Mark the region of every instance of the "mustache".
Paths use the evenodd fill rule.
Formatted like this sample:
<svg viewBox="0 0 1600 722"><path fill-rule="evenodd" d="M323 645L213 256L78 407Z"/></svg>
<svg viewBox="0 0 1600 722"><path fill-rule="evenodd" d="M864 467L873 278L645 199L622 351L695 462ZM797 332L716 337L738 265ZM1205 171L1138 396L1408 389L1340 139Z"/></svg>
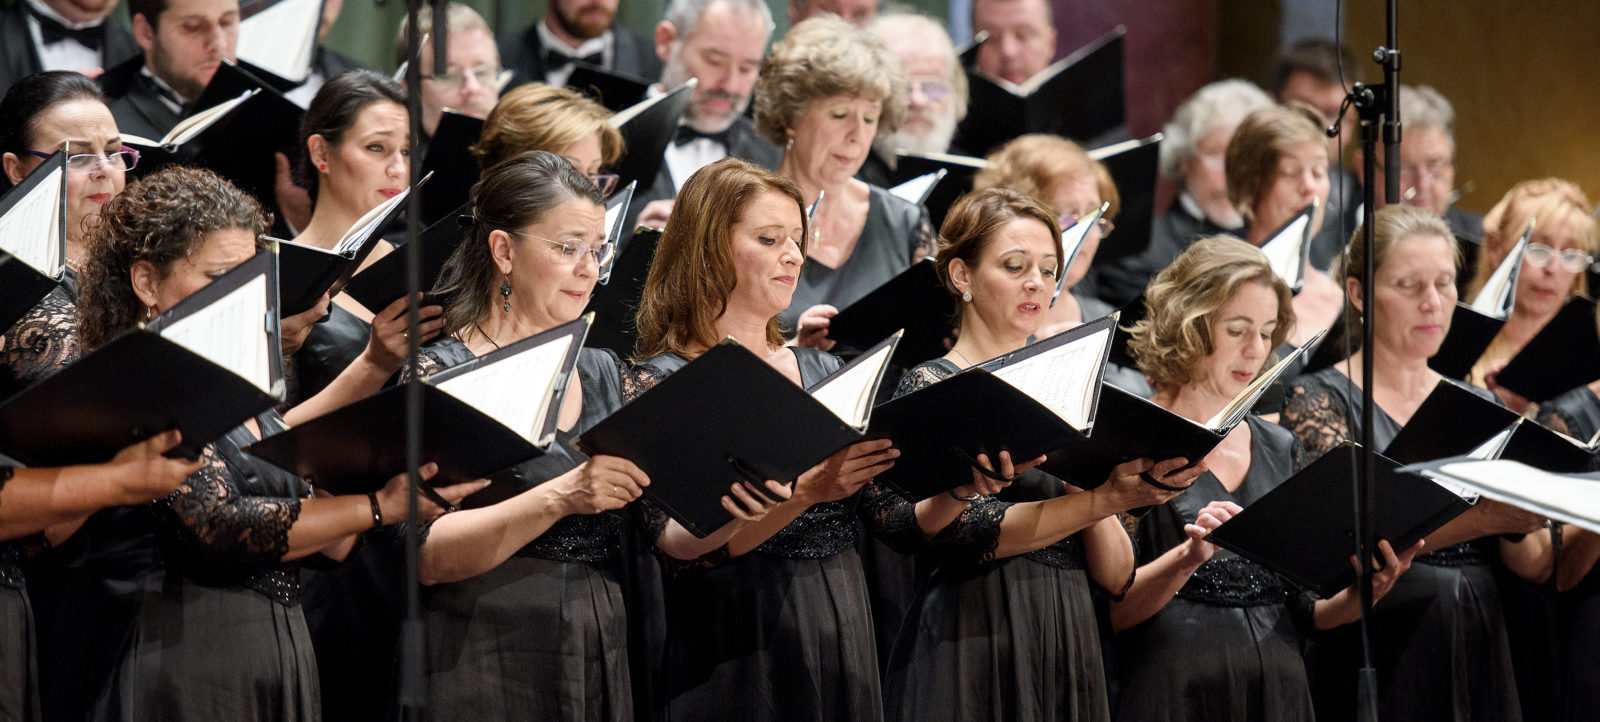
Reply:
<svg viewBox="0 0 1600 722"><path fill-rule="evenodd" d="M717 90L708 90L702 97L702 102L709 100L723 100L736 104L743 101L745 96L725 91Z"/></svg>

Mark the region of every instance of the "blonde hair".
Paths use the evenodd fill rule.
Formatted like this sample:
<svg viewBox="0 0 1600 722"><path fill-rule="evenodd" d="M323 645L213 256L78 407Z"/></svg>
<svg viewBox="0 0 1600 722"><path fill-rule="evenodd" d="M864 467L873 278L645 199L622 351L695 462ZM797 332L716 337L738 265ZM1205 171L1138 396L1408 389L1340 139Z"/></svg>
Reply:
<svg viewBox="0 0 1600 722"><path fill-rule="evenodd" d="M1260 283L1272 289L1278 298L1277 324L1271 335L1271 348L1277 348L1287 338L1295 322L1291 290L1275 273L1259 248L1231 236L1215 236L1197 240L1154 279L1145 292L1146 318L1133 325L1128 348L1137 364L1157 388L1186 385L1194 380L1196 365L1214 351L1210 316L1225 305L1247 283Z"/></svg>
<svg viewBox="0 0 1600 722"><path fill-rule="evenodd" d="M529 151L542 150L558 153L589 135L599 135L604 165L611 165L621 158L624 149L621 133L609 123L611 113L597 102L573 90L548 86L540 83L528 83L514 89L501 98L486 118L481 136L472 149L481 169L487 169L505 160Z"/></svg>
<svg viewBox="0 0 1600 722"><path fill-rule="evenodd" d="M1505 251L1520 237L1529 219L1537 219L1538 227L1547 227L1563 219L1573 224L1584 251L1592 255L1597 251L1596 223L1589 213L1591 203L1585 194L1575 183L1554 177L1520 182L1512 187L1484 218L1484 252L1479 253L1474 276L1468 287L1468 295L1477 294L1494 270L1488 250ZM1572 289L1573 294L1587 294L1586 274L1578 273Z"/></svg>
<svg viewBox="0 0 1600 722"><path fill-rule="evenodd" d="M1268 107L1251 113L1240 123L1229 143L1224 160L1228 197L1245 219L1252 219L1252 205L1259 196L1271 187L1279 160L1296 146L1311 142L1325 145L1326 137L1322 131L1322 115L1310 106L1296 100L1285 104Z"/></svg>
<svg viewBox="0 0 1600 722"><path fill-rule="evenodd" d="M997 187L1009 188L1050 204L1047 196L1051 187L1063 178L1093 174L1101 200L1110 204L1105 217L1113 220L1120 209L1120 197L1108 169L1073 141L1050 134L1027 134L1014 139L987 156L985 167L978 171L973 180L974 189ZM1068 209L1055 209L1058 214Z"/></svg>
<svg viewBox="0 0 1600 722"><path fill-rule="evenodd" d="M906 116L908 101L908 79L903 63L871 32L855 27L834 15L822 15L807 19L796 25L775 45L762 63L754 93L755 119L758 132L776 145L786 145L789 132L815 99L846 95L883 102L877 132L883 134L897 131Z"/></svg>
<svg viewBox="0 0 1600 722"><path fill-rule="evenodd" d="M810 236L801 190L790 179L731 156L704 167L690 176L678 193L674 210L661 234L643 290L636 319L637 335L635 361L669 351L689 359L697 355L697 347L709 348L719 341L714 322L723 315L738 281L733 259L733 228L749 203L765 191L779 192L794 202L802 222L802 239ZM765 342L774 346L784 344L784 334L777 315L767 321Z"/></svg>

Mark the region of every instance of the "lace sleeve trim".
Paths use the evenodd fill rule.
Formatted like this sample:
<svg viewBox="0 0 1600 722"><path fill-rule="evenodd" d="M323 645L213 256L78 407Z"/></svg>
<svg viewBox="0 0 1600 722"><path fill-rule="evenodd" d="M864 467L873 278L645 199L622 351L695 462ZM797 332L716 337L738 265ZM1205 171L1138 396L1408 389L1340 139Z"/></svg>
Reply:
<svg viewBox="0 0 1600 722"><path fill-rule="evenodd" d="M200 557L224 564L276 564L288 549L288 532L298 518L301 506L301 499L248 496L242 493L235 481L239 471L231 467L212 445L207 445L203 455L203 466L168 496L153 503L157 512L171 524L182 538L189 542Z"/></svg>
<svg viewBox="0 0 1600 722"><path fill-rule="evenodd" d="M0 351L0 364L7 368L18 384L27 384L50 375L78 359L78 351L75 307L63 289L56 287L5 332L5 342Z"/></svg>
<svg viewBox="0 0 1600 722"><path fill-rule="evenodd" d="M1279 422L1294 433L1301 443L1303 457L1318 458L1350 436L1350 426L1344 409L1339 408L1329 390L1315 383L1297 382L1291 386L1286 394L1284 407Z"/></svg>
<svg viewBox="0 0 1600 722"><path fill-rule="evenodd" d="M883 485L873 482L863 487L860 493L857 514L869 532L900 554L912 554L924 546L924 538L915 514L915 505Z"/></svg>
<svg viewBox="0 0 1600 722"><path fill-rule="evenodd" d="M988 496L972 503L949 525L935 535L929 542L940 556L958 564L976 566L994 561L1003 519L1012 504Z"/></svg>

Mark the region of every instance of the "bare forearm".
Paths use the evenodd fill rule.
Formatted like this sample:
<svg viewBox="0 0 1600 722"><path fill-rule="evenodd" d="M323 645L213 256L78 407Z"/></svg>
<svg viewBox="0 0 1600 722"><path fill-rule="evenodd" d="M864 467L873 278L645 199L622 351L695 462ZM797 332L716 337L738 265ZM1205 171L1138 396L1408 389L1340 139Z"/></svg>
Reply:
<svg viewBox="0 0 1600 722"><path fill-rule="evenodd" d="M109 464L52 468L18 468L0 490L0 540L17 538L84 517L98 509L122 503L118 474L126 473L122 468Z"/></svg>
<svg viewBox="0 0 1600 722"><path fill-rule="evenodd" d="M1113 629L1120 631L1136 625L1155 615L1173 598L1203 561L1193 554L1189 543L1184 543L1175 547L1153 561L1139 568L1134 584L1122 601L1111 603L1110 614Z"/></svg>
<svg viewBox="0 0 1600 722"><path fill-rule="evenodd" d="M939 494L916 503L915 514L918 525L925 538L931 538L947 527L968 508L969 502L957 500L949 494Z"/></svg>
<svg viewBox="0 0 1600 722"><path fill-rule="evenodd" d="M729 555L733 557L742 556L758 547L804 513L813 504L809 501L793 498L780 504L757 521L744 524L729 537L727 543Z"/></svg>
<svg viewBox="0 0 1600 722"><path fill-rule="evenodd" d="M509 559L515 552L544 534L564 515L541 484L499 504L445 514L434 522L422 547L420 576L423 583L428 585L452 582L473 577L488 571Z"/></svg>
<svg viewBox="0 0 1600 722"><path fill-rule="evenodd" d="M994 558L1004 558L1040 549L1088 527L1120 510L1113 507L1098 490L1014 505L1007 509L1001 524L1001 529Z"/></svg>
<svg viewBox="0 0 1600 722"><path fill-rule="evenodd" d="M331 497L306 499L301 501L299 516L288 532L288 549L282 558L285 562L320 552L352 536L373 527L373 517L369 500L366 496L344 495Z"/></svg>
<svg viewBox="0 0 1600 722"><path fill-rule="evenodd" d="M1558 575L1558 590L1565 591L1572 589L1586 576L1591 572L1600 556L1600 535L1583 528L1568 525L1563 528L1563 548Z"/></svg>
<svg viewBox="0 0 1600 722"><path fill-rule="evenodd" d="M370 358L369 354L363 353L320 392L311 398L292 408L284 414L284 421L291 426L313 419L378 392L393 374L395 370L385 370Z"/></svg>
<svg viewBox="0 0 1600 722"><path fill-rule="evenodd" d="M1499 543L1502 560L1510 571L1527 581L1538 585L1549 579L1554 570L1554 553L1550 530L1546 528L1525 535L1520 541L1514 542L1503 539Z"/></svg>
<svg viewBox="0 0 1600 722"><path fill-rule="evenodd" d="M676 521L669 521L655 542L659 550L676 559L685 560L696 559L730 543L733 538L747 527L750 523L736 519L703 538L696 537Z"/></svg>
<svg viewBox="0 0 1600 722"><path fill-rule="evenodd" d="M1117 516L1112 516L1101 520L1084 531L1082 536L1090 574L1099 586L1114 593L1121 591L1134 571L1135 559L1131 541Z"/></svg>

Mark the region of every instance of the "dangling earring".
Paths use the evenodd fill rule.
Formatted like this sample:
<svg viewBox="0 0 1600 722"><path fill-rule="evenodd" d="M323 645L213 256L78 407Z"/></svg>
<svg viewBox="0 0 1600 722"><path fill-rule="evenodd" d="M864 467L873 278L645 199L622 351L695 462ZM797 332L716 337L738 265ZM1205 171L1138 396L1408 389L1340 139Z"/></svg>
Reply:
<svg viewBox="0 0 1600 722"><path fill-rule="evenodd" d="M785 152L791 151L794 143L794 139L791 135L787 140L785 148Z"/></svg>
<svg viewBox="0 0 1600 722"><path fill-rule="evenodd" d="M146 306L146 321L152 320L154 315L154 311L153 307Z"/></svg>
<svg viewBox="0 0 1600 722"><path fill-rule="evenodd" d="M968 291L963 291L962 296L963 302L972 302L972 295L969 289Z"/></svg>
<svg viewBox="0 0 1600 722"><path fill-rule="evenodd" d="M499 288L499 293L504 300L502 306L503 312L508 312L512 309L509 302L509 298L512 292L509 282L509 274L504 274L503 281Z"/></svg>

